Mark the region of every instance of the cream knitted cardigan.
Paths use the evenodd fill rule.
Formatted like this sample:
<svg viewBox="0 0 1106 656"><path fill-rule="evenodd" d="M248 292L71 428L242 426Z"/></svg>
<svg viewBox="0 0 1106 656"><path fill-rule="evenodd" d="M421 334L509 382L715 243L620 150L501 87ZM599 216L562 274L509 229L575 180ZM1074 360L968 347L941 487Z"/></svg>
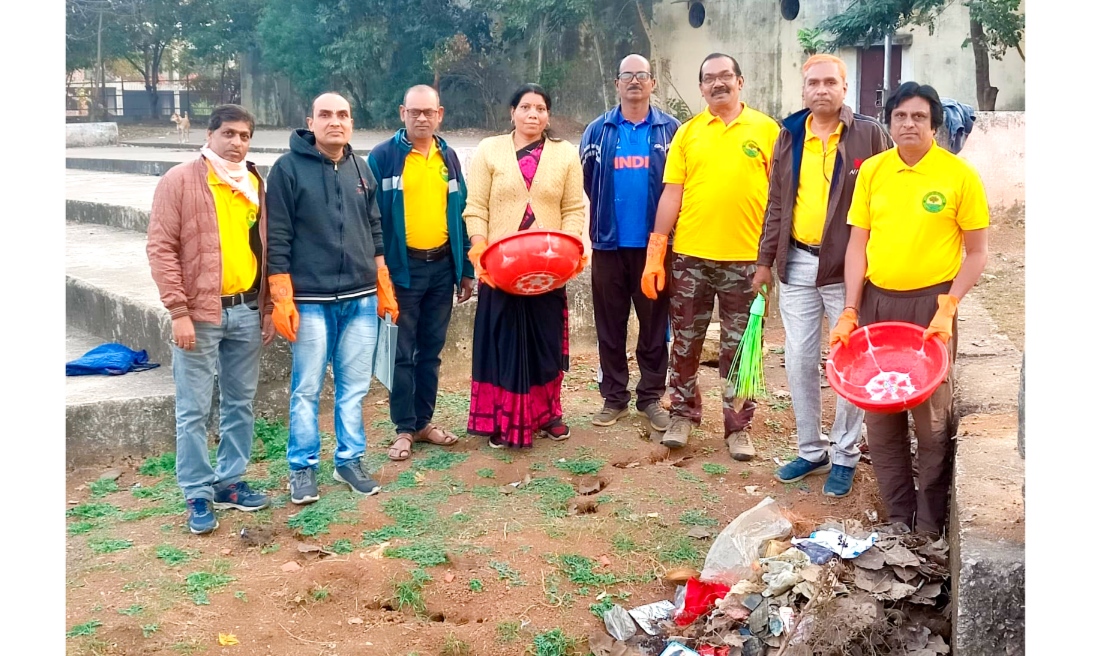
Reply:
<svg viewBox="0 0 1106 656"><path fill-rule="evenodd" d="M483 139L479 144L469 164L465 178L468 190L466 207L463 213L469 235L486 237L489 242L517 231L529 200L535 216L533 227L559 230L581 238L585 219L582 169L577 149L567 141L546 140L531 187L528 192L520 170L512 133Z"/></svg>

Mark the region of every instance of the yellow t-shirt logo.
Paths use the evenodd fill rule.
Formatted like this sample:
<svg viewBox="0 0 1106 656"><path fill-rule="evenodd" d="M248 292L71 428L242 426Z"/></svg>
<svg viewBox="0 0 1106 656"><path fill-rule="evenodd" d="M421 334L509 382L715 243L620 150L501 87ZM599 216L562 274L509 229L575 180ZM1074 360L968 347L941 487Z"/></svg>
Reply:
<svg viewBox="0 0 1106 656"><path fill-rule="evenodd" d="M945 207L947 202L945 197L940 191L932 191L925 194L922 201L922 205L925 210L931 213L938 213Z"/></svg>

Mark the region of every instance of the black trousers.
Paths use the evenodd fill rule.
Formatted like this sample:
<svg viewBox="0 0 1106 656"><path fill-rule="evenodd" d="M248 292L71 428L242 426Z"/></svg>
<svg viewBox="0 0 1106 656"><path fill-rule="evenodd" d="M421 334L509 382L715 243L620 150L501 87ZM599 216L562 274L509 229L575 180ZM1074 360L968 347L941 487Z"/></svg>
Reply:
<svg viewBox="0 0 1106 656"><path fill-rule="evenodd" d="M452 259L448 257L431 263L413 258L408 259L411 281L409 288L396 285L395 290L400 312L393 386L390 396L390 415L398 433L414 433L426 427L434 414L441 360L440 355L445 343L453 306L454 281Z"/></svg>
<svg viewBox="0 0 1106 656"><path fill-rule="evenodd" d="M641 278L646 259L646 248L621 248L610 251L593 250L591 263L594 318L598 335L601 372L600 390L606 405L619 408L629 406L630 394L628 389L629 373L626 353L629 312L632 303L638 319L639 331L636 349L636 357L641 375L636 390L636 407L640 410L661 398L665 391L669 355L666 340L669 309L669 290L671 286L671 250L666 254L666 288L658 293L658 300L648 299L641 290Z"/></svg>

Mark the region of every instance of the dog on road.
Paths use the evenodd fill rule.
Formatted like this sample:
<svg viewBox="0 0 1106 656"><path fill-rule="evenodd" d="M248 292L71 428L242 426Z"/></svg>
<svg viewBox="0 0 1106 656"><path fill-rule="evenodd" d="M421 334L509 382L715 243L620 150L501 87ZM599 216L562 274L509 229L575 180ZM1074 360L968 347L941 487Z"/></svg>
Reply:
<svg viewBox="0 0 1106 656"><path fill-rule="evenodd" d="M190 137L190 120L188 116L188 112L184 112L183 117L174 112L170 118L170 119L176 126L178 137L178 143L185 143L189 141Z"/></svg>

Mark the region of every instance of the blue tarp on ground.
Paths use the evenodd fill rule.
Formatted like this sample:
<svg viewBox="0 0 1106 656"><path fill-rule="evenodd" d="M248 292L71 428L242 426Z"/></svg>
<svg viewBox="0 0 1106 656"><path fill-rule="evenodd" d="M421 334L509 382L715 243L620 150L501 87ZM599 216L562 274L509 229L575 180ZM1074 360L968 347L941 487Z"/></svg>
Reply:
<svg viewBox="0 0 1106 656"><path fill-rule="evenodd" d="M140 371L156 368L160 364L148 362L148 356L145 350L135 351L121 344L115 343L106 343L92 349L77 359L66 363L66 376L93 375L119 375L134 371Z"/></svg>

